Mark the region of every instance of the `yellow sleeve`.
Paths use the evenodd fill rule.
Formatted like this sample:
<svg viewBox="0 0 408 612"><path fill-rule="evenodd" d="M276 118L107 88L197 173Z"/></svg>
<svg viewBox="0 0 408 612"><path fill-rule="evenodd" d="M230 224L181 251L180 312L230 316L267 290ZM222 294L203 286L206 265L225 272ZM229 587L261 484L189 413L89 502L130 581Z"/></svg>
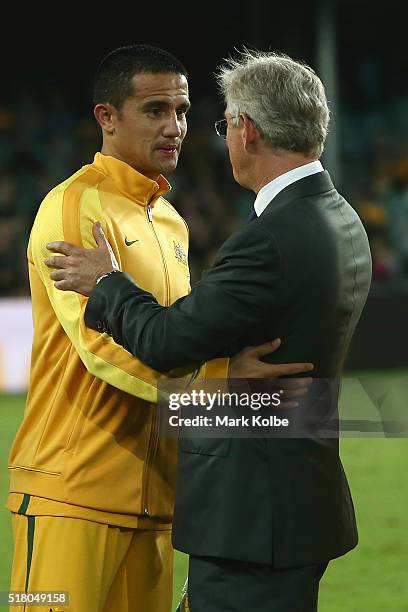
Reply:
<svg viewBox="0 0 408 612"><path fill-rule="evenodd" d="M203 364L198 373L197 378L212 379L228 379L229 358L217 358Z"/></svg>

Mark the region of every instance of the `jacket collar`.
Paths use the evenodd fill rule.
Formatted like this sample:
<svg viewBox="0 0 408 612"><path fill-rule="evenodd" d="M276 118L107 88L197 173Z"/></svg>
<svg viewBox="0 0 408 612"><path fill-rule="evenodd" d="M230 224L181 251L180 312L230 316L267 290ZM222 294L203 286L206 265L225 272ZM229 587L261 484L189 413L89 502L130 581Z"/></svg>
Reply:
<svg viewBox="0 0 408 612"><path fill-rule="evenodd" d="M111 156L105 155L98 152L95 155L93 165L95 167L105 175L111 178L118 190L138 203L144 206L150 205L154 206L154 200L169 191L171 187L167 180L160 174L157 181L150 179L133 168L124 162Z"/></svg>
<svg viewBox="0 0 408 612"><path fill-rule="evenodd" d="M320 160L316 160L302 165L283 173L267 183L259 190L254 203L254 208L258 216L260 216L267 206L279 193L281 191L291 184L308 176L324 170Z"/></svg>
<svg viewBox="0 0 408 612"><path fill-rule="evenodd" d="M269 203L260 218L265 214L268 214L298 198L317 195L333 190L334 186L329 174L326 169L325 171L310 175L291 184L277 194L275 198Z"/></svg>

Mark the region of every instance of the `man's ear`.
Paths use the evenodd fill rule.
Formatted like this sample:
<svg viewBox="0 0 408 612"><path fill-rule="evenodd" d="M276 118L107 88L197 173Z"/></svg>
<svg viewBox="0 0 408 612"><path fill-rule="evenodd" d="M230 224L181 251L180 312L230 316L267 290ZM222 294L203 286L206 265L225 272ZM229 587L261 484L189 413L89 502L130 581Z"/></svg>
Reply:
<svg viewBox="0 0 408 612"><path fill-rule="evenodd" d="M242 136L244 147L247 152L253 152L256 148L260 135L258 130L253 122L245 113L241 113L241 117L243 122L243 127Z"/></svg>
<svg viewBox="0 0 408 612"><path fill-rule="evenodd" d="M94 115L98 123L103 131L110 135L113 135L115 131L115 121L117 116L117 112L114 106L108 103L104 104L100 103L95 106L94 111Z"/></svg>

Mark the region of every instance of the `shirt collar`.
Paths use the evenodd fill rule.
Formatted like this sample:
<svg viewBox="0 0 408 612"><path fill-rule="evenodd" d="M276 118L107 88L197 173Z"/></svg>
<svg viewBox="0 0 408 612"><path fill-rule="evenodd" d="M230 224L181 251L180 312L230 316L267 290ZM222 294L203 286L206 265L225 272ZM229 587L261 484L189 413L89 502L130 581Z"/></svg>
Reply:
<svg viewBox="0 0 408 612"><path fill-rule="evenodd" d="M277 195L277 194L291 184L307 176L324 171L324 169L320 161L316 160L291 170L277 177L262 187L258 193L254 204L254 208L257 215L259 217L269 204Z"/></svg>
<svg viewBox="0 0 408 612"><path fill-rule="evenodd" d="M105 175L110 177L120 191L144 206L150 205L154 205L153 201L171 189L171 186L163 175L159 175L157 181L150 179L136 170L126 163L111 156L105 155L98 152L95 155L93 165Z"/></svg>

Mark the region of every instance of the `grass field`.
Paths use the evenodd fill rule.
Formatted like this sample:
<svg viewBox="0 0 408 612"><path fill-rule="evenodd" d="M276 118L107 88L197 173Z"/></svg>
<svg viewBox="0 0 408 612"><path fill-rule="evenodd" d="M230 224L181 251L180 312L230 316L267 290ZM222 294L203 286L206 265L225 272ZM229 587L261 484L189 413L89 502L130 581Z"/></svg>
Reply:
<svg viewBox="0 0 408 612"><path fill-rule="evenodd" d="M353 494L359 527L360 541L358 548L346 556L331 563L322 581L319 612L408 612L408 438L360 437L342 438L341 444L343 461ZM12 544L9 515L4 506L8 484L8 477L6 468L8 451L22 416L24 396L0 396L0 591L8 589ZM360 416L364 412L369 419L370 404L354 380L350 380L343 387L343 401L349 412ZM175 602L184 581L187 565L185 556L176 553L175 568ZM408 395L401 396L405 407ZM399 378L399 384L404 384L405 376Z"/></svg>

